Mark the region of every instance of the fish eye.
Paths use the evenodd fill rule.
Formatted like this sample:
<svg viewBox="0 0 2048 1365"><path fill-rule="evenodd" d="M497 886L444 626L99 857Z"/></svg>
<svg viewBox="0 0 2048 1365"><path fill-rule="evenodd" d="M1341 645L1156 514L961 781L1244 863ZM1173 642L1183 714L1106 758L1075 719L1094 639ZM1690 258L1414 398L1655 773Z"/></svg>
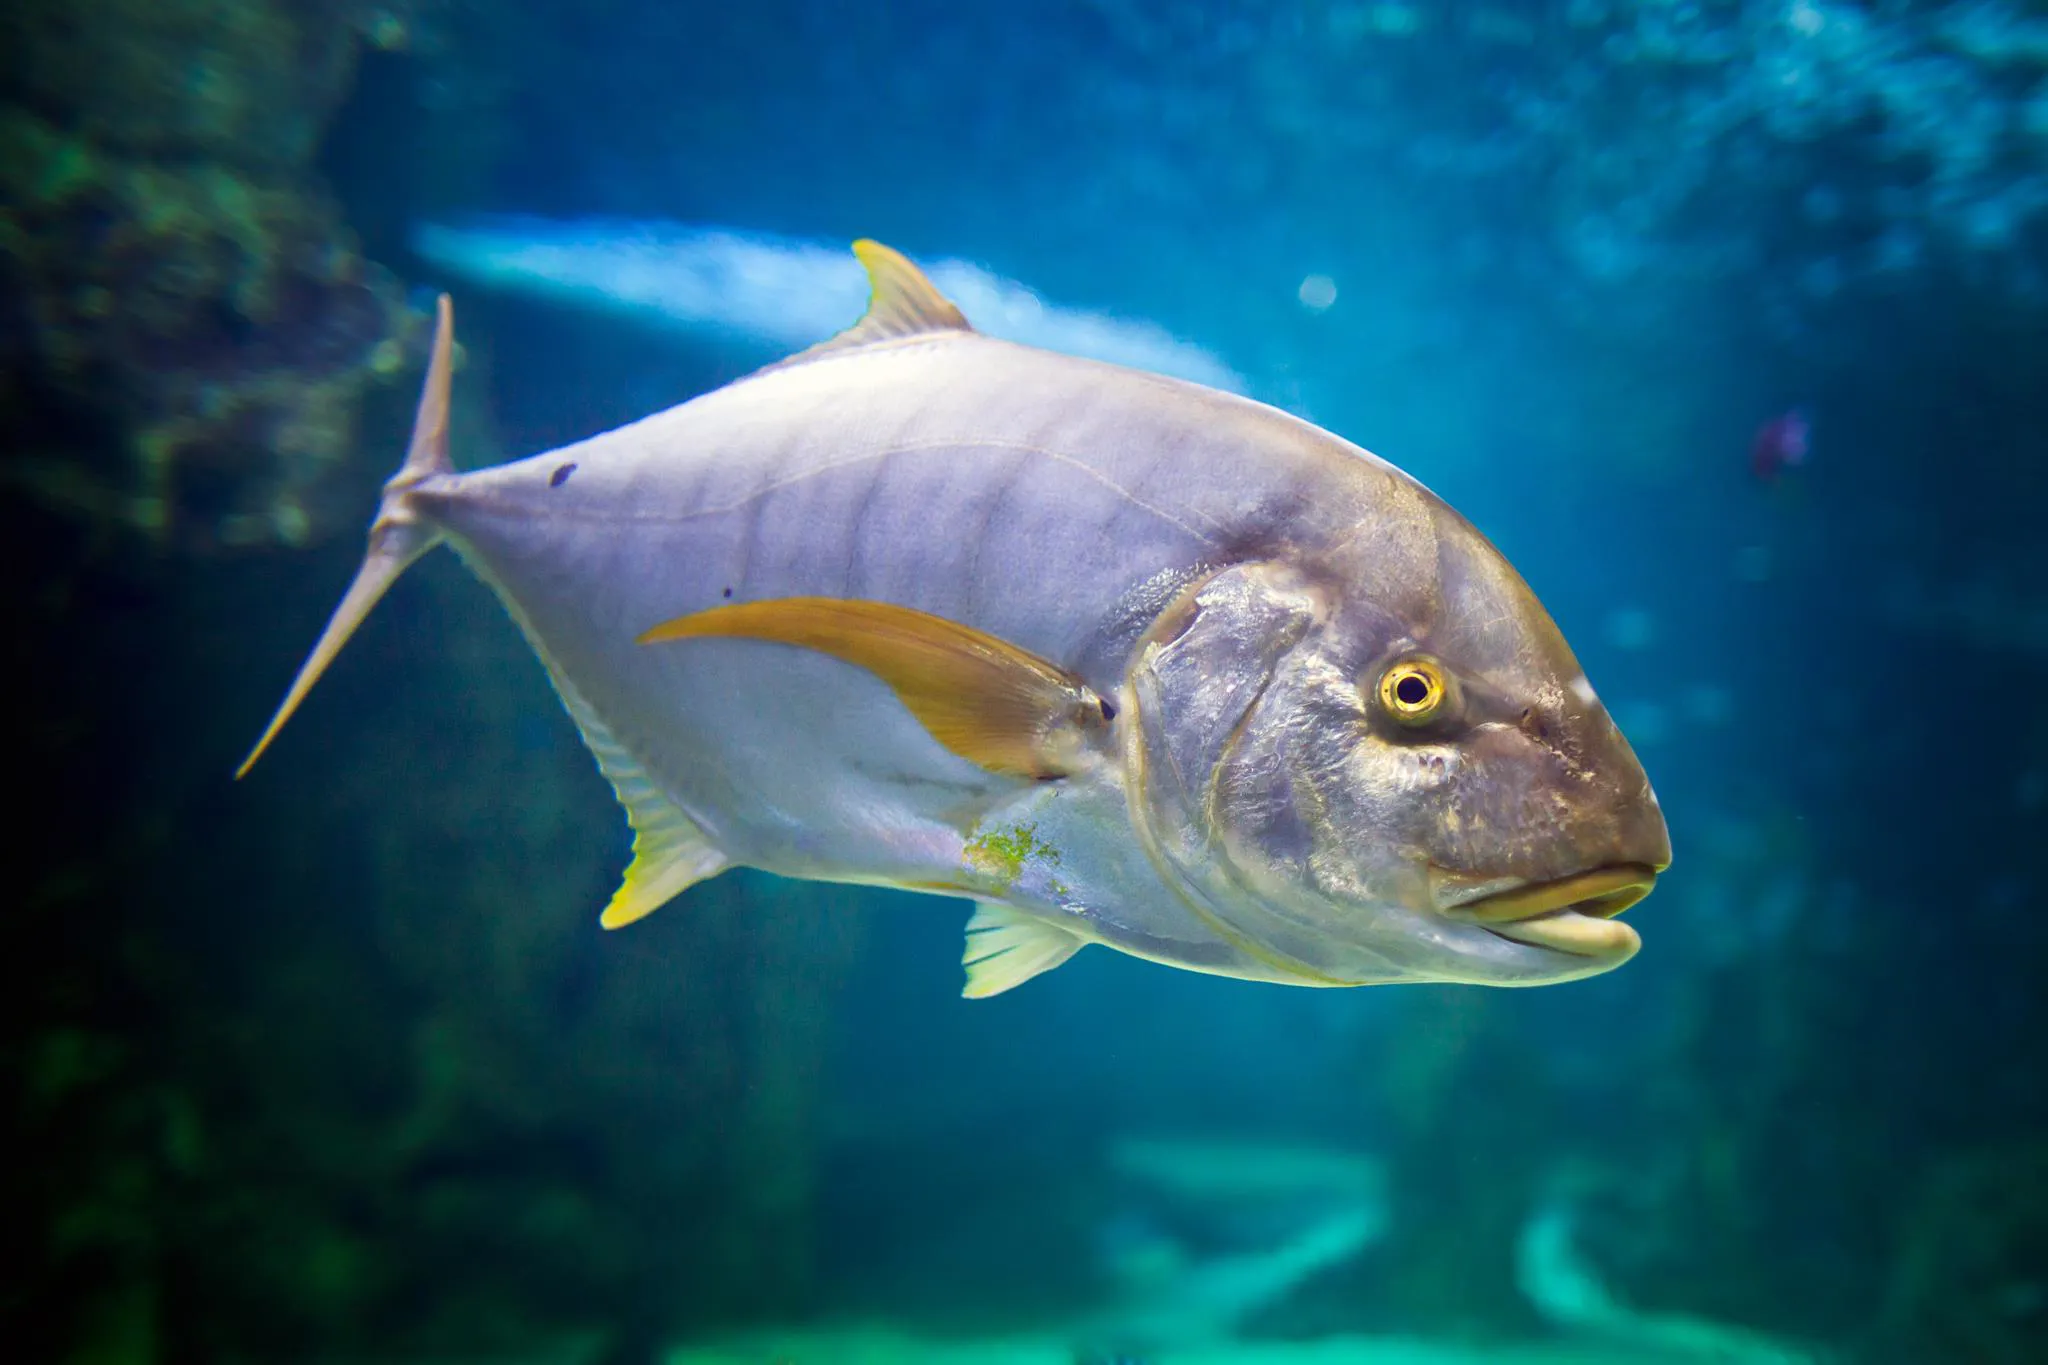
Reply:
<svg viewBox="0 0 2048 1365"><path fill-rule="evenodd" d="M1418 656L1400 660L1385 670L1379 681L1378 695L1381 706L1390 717L1404 726L1417 727L1427 724L1439 716L1452 697L1452 684L1446 671L1434 660Z"/></svg>

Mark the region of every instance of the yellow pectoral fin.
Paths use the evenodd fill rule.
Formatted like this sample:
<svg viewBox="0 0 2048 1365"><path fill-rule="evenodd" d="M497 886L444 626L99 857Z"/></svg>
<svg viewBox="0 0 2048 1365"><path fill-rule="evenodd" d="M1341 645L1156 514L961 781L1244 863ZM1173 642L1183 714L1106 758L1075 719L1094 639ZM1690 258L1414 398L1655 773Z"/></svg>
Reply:
<svg viewBox="0 0 2048 1365"><path fill-rule="evenodd" d="M799 597L725 605L665 622L637 637L642 644L698 638L746 638L810 648L866 669L885 681L936 741L957 755L998 774L1034 779L1058 778L1071 772L1084 733L1106 727L1116 710L1085 684L1061 668L993 636L923 612L883 602Z"/></svg>

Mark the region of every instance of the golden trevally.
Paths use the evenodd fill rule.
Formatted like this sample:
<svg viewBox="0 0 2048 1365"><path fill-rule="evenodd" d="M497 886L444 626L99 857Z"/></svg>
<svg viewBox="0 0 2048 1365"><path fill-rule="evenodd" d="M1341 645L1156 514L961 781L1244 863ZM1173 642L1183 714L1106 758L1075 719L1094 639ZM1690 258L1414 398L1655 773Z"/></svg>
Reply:
<svg viewBox="0 0 2048 1365"><path fill-rule="evenodd" d="M498 594L535 649L634 825L634 857L602 923L624 925L727 866L971 897L966 994L994 995L1098 942L1172 967L1319 987L1430 979L1519 986L1579 978L1619 965L1640 942L1614 915L1645 895L1670 859L1666 827L1646 777L1548 615L1504 558L1454 510L1385 461L1285 412L1202 386L981 337L911 264L879 243L860 242L873 293L869 313L843 336L692 401L583 442L494 468L457 473L446 452L452 316L445 297L410 453L385 490L362 568L248 763L253 763L374 603L412 560L445 539Z"/></svg>

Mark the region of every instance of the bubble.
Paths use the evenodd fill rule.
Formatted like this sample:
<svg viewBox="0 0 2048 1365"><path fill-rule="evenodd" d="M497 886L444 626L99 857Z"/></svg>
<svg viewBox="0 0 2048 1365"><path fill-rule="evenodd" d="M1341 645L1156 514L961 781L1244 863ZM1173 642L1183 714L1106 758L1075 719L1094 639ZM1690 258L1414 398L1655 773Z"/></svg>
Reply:
<svg viewBox="0 0 2048 1365"><path fill-rule="evenodd" d="M1323 274L1311 274L1302 279L1297 292L1299 301L1304 308L1319 313L1327 310L1334 304L1339 293L1333 278Z"/></svg>

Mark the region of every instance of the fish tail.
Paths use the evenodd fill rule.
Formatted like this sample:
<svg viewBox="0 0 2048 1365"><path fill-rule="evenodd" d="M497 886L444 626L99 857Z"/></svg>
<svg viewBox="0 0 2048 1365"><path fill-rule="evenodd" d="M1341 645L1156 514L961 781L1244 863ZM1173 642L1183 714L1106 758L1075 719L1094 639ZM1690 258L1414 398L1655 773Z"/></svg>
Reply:
<svg viewBox="0 0 2048 1365"><path fill-rule="evenodd" d="M370 527L366 555L355 577L270 722L235 775L238 780L252 768L374 606L408 567L443 539L443 532L421 513L414 494L422 483L455 470L448 453L449 394L452 363L452 303L445 293L439 297L431 357L408 452L400 469L385 485L376 516Z"/></svg>

